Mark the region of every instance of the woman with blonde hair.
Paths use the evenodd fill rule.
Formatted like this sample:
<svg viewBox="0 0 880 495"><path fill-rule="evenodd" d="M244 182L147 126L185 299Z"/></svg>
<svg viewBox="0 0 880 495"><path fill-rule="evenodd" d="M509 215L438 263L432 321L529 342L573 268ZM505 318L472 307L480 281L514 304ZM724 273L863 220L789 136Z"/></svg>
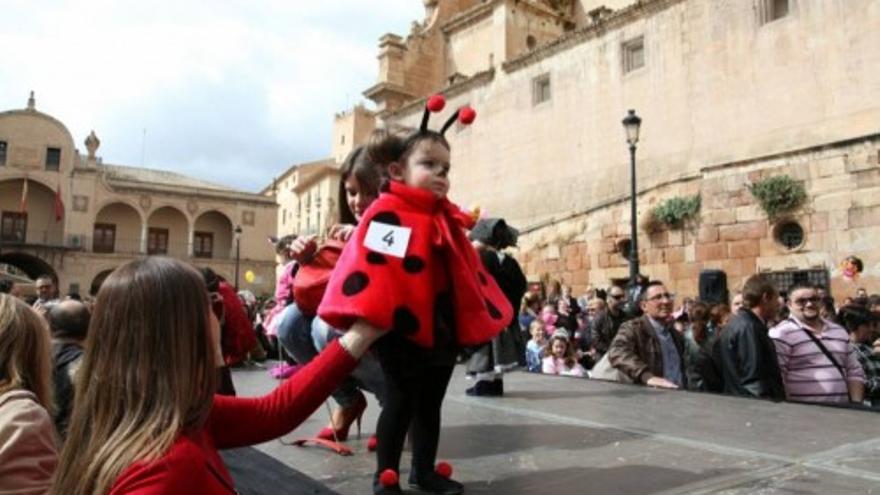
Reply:
<svg viewBox="0 0 880 495"><path fill-rule="evenodd" d="M49 487L58 459L56 436L50 413L52 408L50 338L47 326L37 313L22 301L7 294L0 294L0 490L4 493L29 494L45 493Z"/></svg>
<svg viewBox="0 0 880 495"><path fill-rule="evenodd" d="M140 495L172 493L226 494L235 492L234 482L216 450L261 443L288 433L308 417L351 370L379 333L365 326L356 325L298 373L263 398L240 398L215 395L217 375L214 369L222 363L219 353L219 325L212 311L203 277L191 266L169 258L151 257L126 264L109 276L99 292L91 322L71 422L52 493L67 495L136 493Z"/></svg>

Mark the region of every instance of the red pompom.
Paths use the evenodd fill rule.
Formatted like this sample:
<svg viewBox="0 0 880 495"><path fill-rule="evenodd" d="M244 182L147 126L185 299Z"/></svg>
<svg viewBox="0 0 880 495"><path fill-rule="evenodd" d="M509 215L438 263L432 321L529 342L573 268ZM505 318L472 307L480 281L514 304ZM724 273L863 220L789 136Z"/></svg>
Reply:
<svg viewBox="0 0 880 495"><path fill-rule="evenodd" d="M470 107L466 106L459 109L459 122L463 124L468 125L474 121L476 117L476 112Z"/></svg>
<svg viewBox="0 0 880 495"><path fill-rule="evenodd" d="M438 112L442 111L445 106L445 97L441 94L435 94L428 98L426 105L427 109L432 112Z"/></svg>
<svg viewBox="0 0 880 495"><path fill-rule="evenodd" d="M378 443L378 441L376 435L373 435L368 439L367 446L368 451L372 452L376 450Z"/></svg>
<svg viewBox="0 0 880 495"><path fill-rule="evenodd" d="M447 462L441 461L436 465L435 472L440 476L447 479L451 477L453 470L451 465Z"/></svg>
<svg viewBox="0 0 880 495"><path fill-rule="evenodd" d="M399 476L397 472L391 469L386 469L380 474L379 479L381 485L385 487L391 487L395 486L399 484Z"/></svg>

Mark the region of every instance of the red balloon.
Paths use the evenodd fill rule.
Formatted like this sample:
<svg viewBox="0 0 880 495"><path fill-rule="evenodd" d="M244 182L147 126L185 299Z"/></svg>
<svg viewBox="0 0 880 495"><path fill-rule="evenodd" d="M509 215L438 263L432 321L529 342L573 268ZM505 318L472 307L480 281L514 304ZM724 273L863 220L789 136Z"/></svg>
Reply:
<svg viewBox="0 0 880 495"><path fill-rule="evenodd" d="M469 125L474 121L476 117L476 113L471 107L465 106L459 110L459 120L462 124Z"/></svg>
<svg viewBox="0 0 880 495"><path fill-rule="evenodd" d="M445 106L445 97L441 94L435 94L430 97L427 101L426 106L429 111L434 112L438 112L442 111Z"/></svg>

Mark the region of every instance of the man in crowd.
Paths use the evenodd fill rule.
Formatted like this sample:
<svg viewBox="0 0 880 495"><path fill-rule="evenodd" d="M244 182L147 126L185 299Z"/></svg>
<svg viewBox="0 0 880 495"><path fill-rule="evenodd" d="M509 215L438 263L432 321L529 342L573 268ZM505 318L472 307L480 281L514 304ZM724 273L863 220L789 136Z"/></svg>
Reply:
<svg viewBox="0 0 880 495"><path fill-rule="evenodd" d="M596 316L591 316L590 328L591 334L591 344L595 354L594 358L597 360L603 356L608 350L621 325L626 321L626 316L623 310L626 296L624 290L618 286L612 286L608 292L608 296L607 303L602 302L602 311L596 311ZM594 298L591 302L596 301L602 301L598 298Z"/></svg>
<svg viewBox="0 0 880 495"><path fill-rule="evenodd" d="M49 307L47 318L52 333L53 349L53 362L54 368L53 379L56 409L54 413L54 419L57 430L61 436L65 437L74 397L74 388L75 376L80 365L90 318L90 312L82 302L71 300L67 300Z"/></svg>
<svg viewBox="0 0 880 495"><path fill-rule="evenodd" d="M713 360L720 369L723 380L723 393L730 395L764 398L781 401L785 399L785 392L778 364L774 345L768 335L767 322L778 314L779 294L772 282L766 276L755 275L746 280L741 295L742 305L733 316L713 346Z"/></svg>
<svg viewBox="0 0 880 495"><path fill-rule="evenodd" d="M674 296L668 292L662 282L652 281L639 293L639 304L644 316L623 323L613 340L608 351L610 364L636 383L662 388L681 388L685 387L684 352L683 338L672 328L672 316Z"/></svg>
<svg viewBox="0 0 880 495"><path fill-rule="evenodd" d="M864 393L864 373L845 329L836 324L821 318L819 313L821 300L814 285L806 284L797 284L789 290L789 317L771 329L769 334L774 343L786 394L789 400L820 403L835 403L862 402Z"/></svg>
<svg viewBox="0 0 880 495"><path fill-rule="evenodd" d="M34 304L34 309L47 308L51 305L58 302L57 292L55 287L55 283L53 277L49 275L41 275L36 279L35 284L38 293L38 297Z"/></svg>

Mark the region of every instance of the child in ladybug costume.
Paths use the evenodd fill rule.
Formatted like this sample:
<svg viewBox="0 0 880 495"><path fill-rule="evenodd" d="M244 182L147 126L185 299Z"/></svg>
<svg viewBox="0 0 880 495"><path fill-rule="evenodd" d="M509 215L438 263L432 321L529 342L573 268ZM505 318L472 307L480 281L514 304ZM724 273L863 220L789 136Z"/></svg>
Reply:
<svg viewBox="0 0 880 495"><path fill-rule="evenodd" d="M337 329L363 324L388 331L374 346L386 379L386 400L377 424L377 469L372 486L375 494L401 493L398 471L402 449L408 429L412 436L413 453L409 484L428 492L451 495L463 493L463 485L451 479L451 466L442 462L435 468L440 431L441 407L460 347L485 344L503 330L512 317L513 309L480 260L464 231L473 227L474 219L446 198L449 189L450 147L443 133L457 120L470 125L476 113L468 107L459 108L438 133L427 128L430 112L440 112L445 104L442 95L429 97L420 128L405 138L389 135L370 144L372 156L383 157L390 178L379 197L368 209L342 253L319 308L319 316Z"/></svg>

